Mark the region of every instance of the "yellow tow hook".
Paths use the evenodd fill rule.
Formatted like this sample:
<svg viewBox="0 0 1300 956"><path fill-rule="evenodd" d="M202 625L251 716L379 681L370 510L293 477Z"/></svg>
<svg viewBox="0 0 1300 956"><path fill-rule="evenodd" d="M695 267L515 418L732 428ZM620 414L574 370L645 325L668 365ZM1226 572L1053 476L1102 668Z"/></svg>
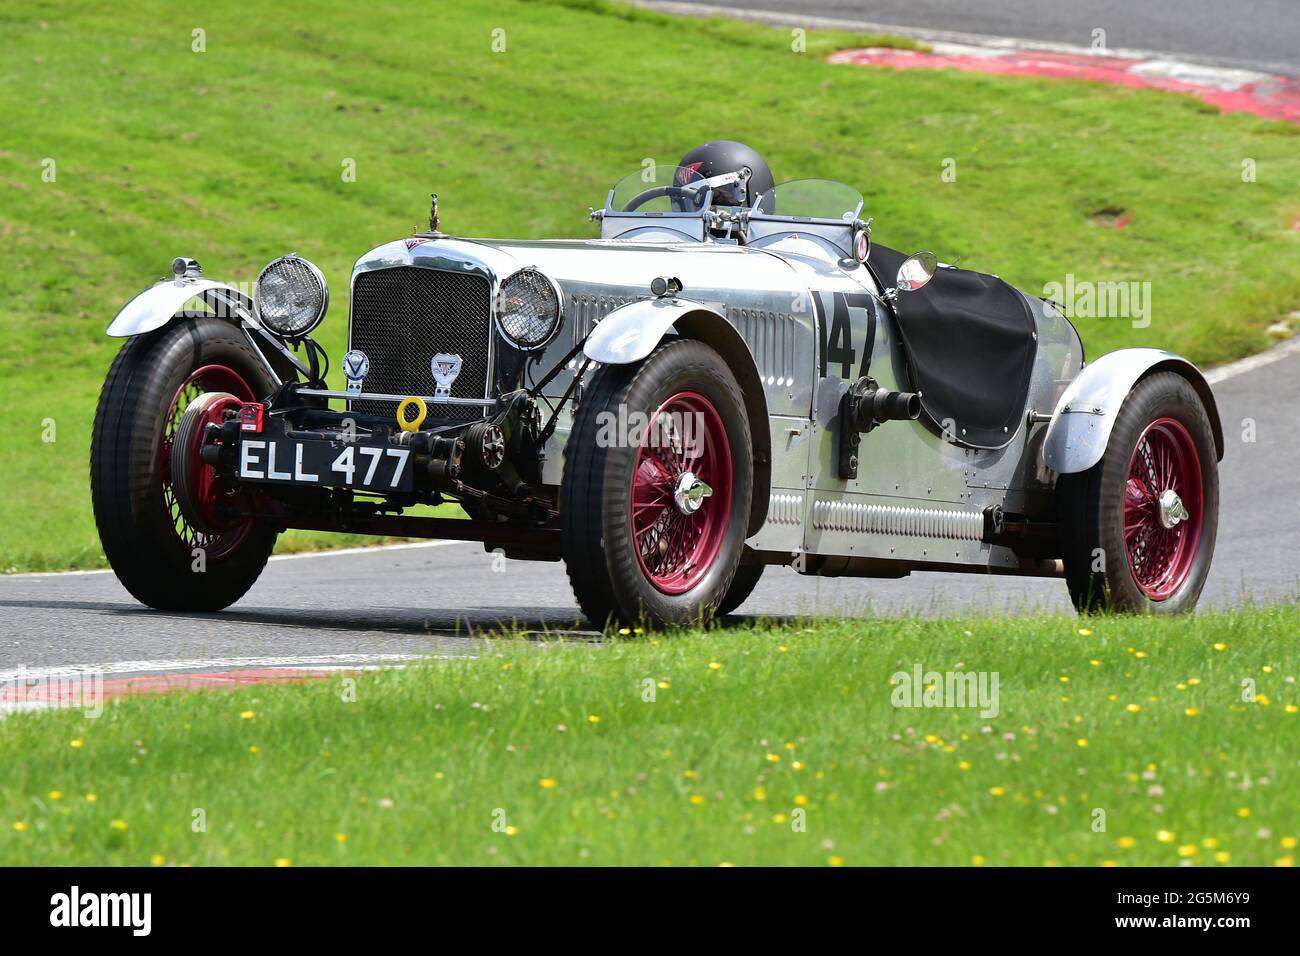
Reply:
<svg viewBox="0 0 1300 956"><path fill-rule="evenodd" d="M396 412L396 420L401 429L408 432L417 432L427 416L427 407L423 399L417 396L408 396L399 403ZM414 421L407 421L405 414L408 406L413 406L419 411Z"/></svg>

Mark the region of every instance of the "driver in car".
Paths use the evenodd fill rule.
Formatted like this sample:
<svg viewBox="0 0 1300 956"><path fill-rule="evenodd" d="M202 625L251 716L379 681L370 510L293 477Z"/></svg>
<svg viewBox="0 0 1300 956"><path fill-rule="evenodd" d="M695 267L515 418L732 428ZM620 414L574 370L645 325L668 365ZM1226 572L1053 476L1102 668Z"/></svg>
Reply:
<svg viewBox="0 0 1300 956"><path fill-rule="evenodd" d="M775 186L774 178L767 164L757 151L739 142L721 140L710 142L696 147L688 152L679 163L679 178L689 177L691 172L698 174L713 191L713 206L751 208L761 195ZM699 181L690 179L692 186Z"/></svg>

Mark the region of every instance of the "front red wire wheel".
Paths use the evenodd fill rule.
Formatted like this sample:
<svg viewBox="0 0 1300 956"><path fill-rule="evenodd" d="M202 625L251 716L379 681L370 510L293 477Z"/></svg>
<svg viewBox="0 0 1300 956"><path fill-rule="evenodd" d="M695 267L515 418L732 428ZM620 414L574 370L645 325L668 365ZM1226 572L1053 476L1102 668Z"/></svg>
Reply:
<svg viewBox="0 0 1300 956"><path fill-rule="evenodd" d="M754 446L744 395L729 364L704 342L680 338L664 341L640 362L602 365L586 384L566 446L560 496L562 556L580 608L593 625L693 626L709 621L725 603L741 562L752 516Z"/></svg>
<svg viewBox="0 0 1300 956"><path fill-rule="evenodd" d="M631 512L632 532L638 561L650 584L665 594L680 595L695 586L714 564L726 535L732 499L732 452L721 415L706 397L692 390L674 393L653 413L640 441L632 477Z"/></svg>
<svg viewBox="0 0 1300 956"><path fill-rule="evenodd" d="M253 390L239 373L226 365L208 364L194 370L175 392L160 438L160 451L163 498L176 536L188 548L202 548L209 560L219 559L237 548L247 535L251 526L250 520L232 522L218 515L217 505L220 495L213 479L212 468L201 463L198 452L203 439L203 427L189 430L185 437L190 446L184 455L177 455L175 446L182 417L189 406L206 393L225 393L223 397L204 401L202 424L210 422L220 424L227 409L237 408L240 402L255 400ZM183 461L189 472L182 479L188 498L199 511L202 529L187 518L178 500L176 487L179 476L172 474L173 460Z"/></svg>
<svg viewBox="0 0 1300 956"><path fill-rule="evenodd" d="M1139 438L1130 460L1124 495L1124 541L1129 570L1140 591L1151 601L1164 601L1177 592L1186 580L1192 568L1200 542L1204 508L1201 461L1196 444L1186 426L1173 418L1163 417L1150 423Z"/></svg>

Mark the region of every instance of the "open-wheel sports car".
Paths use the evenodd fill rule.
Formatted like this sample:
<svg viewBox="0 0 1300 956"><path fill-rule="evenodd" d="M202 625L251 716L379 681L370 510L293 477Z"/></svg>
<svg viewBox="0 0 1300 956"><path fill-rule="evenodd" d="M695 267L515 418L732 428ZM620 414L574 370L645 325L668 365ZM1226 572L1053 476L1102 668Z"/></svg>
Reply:
<svg viewBox="0 0 1300 956"><path fill-rule="evenodd" d="M122 308L107 332L128 338L109 371L95 420L91 464L94 509L105 553L122 583L147 606L208 611L234 603L257 579L280 532L290 528L479 541L511 558L564 561L579 605L592 623L683 624L730 612L748 597L769 565L789 565L802 574L898 578L920 570L1063 577L1077 608L1173 613L1195 606L1215 547L1222 431L1211 388L1190 361L1151 347L1119 350L1086 363L1079 336L1059 308L997 278L873 244L860 193L844 184L812 179L776 184L762 157L739 143L710 142L673 166L645 166L618 182L592 216L599 239L531 241L458 238L440 231L435 195L428 230L366 251L351 273L344 389L326 384L327 356L309 335L324 318L330 297L322 272L295 254L271 261L248 293L206 277L191 257ZM428 505L459 502L469 520L429 515Z"/></svg>

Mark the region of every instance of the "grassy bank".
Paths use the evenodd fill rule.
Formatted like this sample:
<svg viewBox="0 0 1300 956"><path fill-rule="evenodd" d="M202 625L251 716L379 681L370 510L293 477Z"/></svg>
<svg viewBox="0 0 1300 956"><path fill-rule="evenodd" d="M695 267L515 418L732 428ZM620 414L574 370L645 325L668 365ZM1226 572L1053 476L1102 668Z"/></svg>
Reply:
<svg viewBox="0 0 1300 956"><path fill-rule="evenodd" d="M272 257L294 249L321 264L336 294L321 337L336 356L343 344L349 267L364 249L406 233L423 215L430 190L442 195L444 227L456 233L533 237L591 235L585 212L618 177L648 158L669 163L706 138L740 137L764 151L779 178L837 178L862 188L880 241L997 273L1031 291L1065 280L1151 282L1150 325L1111 318L1079 321L1091 354L1125 345L1164 345L1201 361L1232 358L1265 345L1264 327L1300 301L1298 275L1300 150L1296 128L1245 116L1216 116L1192 98L1058 81L831 66L820 52L881 39L810 32L804 53L793 51L791 31L725 21L678 20L595 2L427 5L322 3L216 5L178 21L171 7L150 0L123 6L88 1L32 4L0 11L0 236L6 259L0 274L0 418L7 491L0 499L0 569L89 568L103 563L90 515L86 468L94 402L117 343L101 333L121 304L164 273L174 254L194 255L212 275L248 283ZM1126 229L1107 226L1131 212Z"/></svg>
<svg viewBox="0 0 1300 956"><path fill-rule="evenodd" d="M1300 610L1292 607L1172 620L863 621L654 637L630 635L607 646L493 642L478 657L327 680L315 685L125 700L92 721L78 712L13 715L0 724L0 862L47 864L597 864L1286 865L1300 836L1296 633ZM895 707L894 674L976 672L998 677L996 707ZM1252 703L1242 698L1248 678L1257 690Z"/></svg>

